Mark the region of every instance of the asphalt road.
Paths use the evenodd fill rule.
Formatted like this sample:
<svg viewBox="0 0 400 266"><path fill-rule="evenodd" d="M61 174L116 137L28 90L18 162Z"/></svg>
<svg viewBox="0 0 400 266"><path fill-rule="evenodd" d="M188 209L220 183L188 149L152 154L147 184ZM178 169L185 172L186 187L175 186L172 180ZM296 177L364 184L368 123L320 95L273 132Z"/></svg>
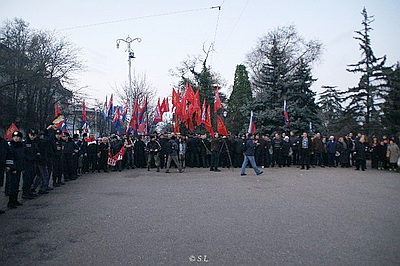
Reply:
<svg viewBox="0 0 400 266"><path fill-rule="evenodd" d="M137 170L86 175L34 200L24 201L24 206L0 215L0 265L219 265L400 265L400 173L369 170L363 172L350 169L316 168L308 171L293 168L287 169L264 169L264 175L256 176L251 168L247 170L248 175L242 177L239 170L231 171L224 168L219 174L203 169L187 169L184 174ZM4 205L6 201L2 195L0 203Z"/></svg>

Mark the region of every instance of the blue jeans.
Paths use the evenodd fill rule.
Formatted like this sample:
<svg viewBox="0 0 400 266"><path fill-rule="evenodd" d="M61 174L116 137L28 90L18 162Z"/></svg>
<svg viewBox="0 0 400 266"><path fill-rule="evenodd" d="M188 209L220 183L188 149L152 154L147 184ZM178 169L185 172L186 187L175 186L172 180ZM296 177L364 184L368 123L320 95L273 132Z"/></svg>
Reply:
<svg viewBox="0 0 400 266"><path fill-rule="evenodd" d="M244 159L241 169L241 174L245 174L245 170L248 163L250 160L250 163L254 170L256 174L259 174L261 172L256 165L255 160L255 156L250 156L244 155Z"/></svg>

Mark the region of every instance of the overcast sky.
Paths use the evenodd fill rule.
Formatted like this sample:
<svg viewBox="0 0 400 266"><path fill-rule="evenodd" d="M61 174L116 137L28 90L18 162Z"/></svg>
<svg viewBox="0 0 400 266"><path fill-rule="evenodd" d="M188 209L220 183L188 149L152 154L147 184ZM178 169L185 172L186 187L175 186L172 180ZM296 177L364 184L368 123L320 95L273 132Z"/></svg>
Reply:
<svg viewBox="0 0 400 266"><path fill-rule="evenodd" d="M0 2L0 17L2 22L6 19L21 18L30 23L31 28L55 30L82 49L81 57L87 67L86 72L79 76L79 86L88 86L86 92L93 97L104 101L106 94L110 94L114 88L128 81L128 69L126 45L121 43L120 49L116 49L116 38L141 37L142 43L134 42L132 46L136 57L133 61L133 68L136 73L146 74L149 82L154 86L161 97L170 95L172 87L179 80L169 74L169 69L175 69L188 55L202 55L203 43L207 46L215 41L215 52L211 55L209 62L213 70L221 74L228 84L222 91L226 92L233 82L236 65L244 63L246 56L255 46L258 38L280 26L295 25L299 34L307 40L318 39L324 44L324 52L319 63L313 67L313 76L319 80L313 84L313 91L321 92L321 85L334 85L343 90L357 85L360 76L346 71L346 66L357 62L361 55L354 31L361 29L362 17L360 13L365 5L369 15L373 15L375 19L371 35L373 51L377 57L387 55L387 64L393 64L400 60L400 0L363 1L359 0L306 1L296 0L280 1L258 0L204 0L200 1L186 0L163 1L159 0L115 0L111 1L99 0L70 0L66 1L44 0L14 0ZM221 10L209 8L221 5Z"/></svg>

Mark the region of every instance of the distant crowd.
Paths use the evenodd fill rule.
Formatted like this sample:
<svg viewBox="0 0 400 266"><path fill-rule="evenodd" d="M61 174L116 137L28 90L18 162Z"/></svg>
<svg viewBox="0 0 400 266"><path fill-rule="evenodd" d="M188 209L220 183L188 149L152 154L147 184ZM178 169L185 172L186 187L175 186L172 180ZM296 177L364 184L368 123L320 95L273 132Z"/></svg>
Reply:
<svg viewBox="0 0 400 266"><path fill-rule="evenodd" d="M398 139L390 139L384 135L380 138L373 136L369 141L365 135L359 134L355 136L351 133L337 139L333 136L322 136L318 133L310 137L306 132L299 136L292 132L287 135L277 133L272 136L267 134L227 136L200 134L185 135L169 133L154 134L150 136L136 136L132 135L97 137L93 134L71 135L58 129L53 124L39 132L34 129L29 129L25 137L21 132L13 132L11 141L0 138L0 185L3 186L5 177L5 194L9 197L8 208L16 208L22 205L20 198L30 200L41 194L47 194L52 190L87 173L118 171L139 168L154 169L159 173L161 168L168 174L173 166L175 172L183 173L186 168L201 167L217 172L222 168L242 168L241 174L246 176L245 169L250 161L257 175L264 173L259 169L274 167L296 167L307 170L314 167L341 167L364 171L367 167L366 161L371 160L371 169L398 171L398 164L400 153ZM21 177L22 181L22 195L19 196Z"/></svg>

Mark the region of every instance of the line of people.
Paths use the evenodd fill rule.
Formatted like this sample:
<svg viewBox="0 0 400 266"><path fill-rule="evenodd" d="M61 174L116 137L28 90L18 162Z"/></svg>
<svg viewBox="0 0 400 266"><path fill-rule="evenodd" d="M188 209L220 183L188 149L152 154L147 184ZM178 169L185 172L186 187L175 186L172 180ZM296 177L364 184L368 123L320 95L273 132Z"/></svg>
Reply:
<svg viewBox="0 0 400 266"><path fill-rule="evenodd" d="M257 174L263 173L257 166L263 168L276 167L289 167L294 164L303 169L309 169L316 166L325 167L348 167L355 166L356 170L366 170L366 159L371 159L371 168L397 170L397 164L400 154L399 148L394 139L390 139L385 136L380 139L373 137L371 143L367 142L366 136L359 134L355 136L349 134L336 140L334 136L326 137L318 133L310 138L306 132L299 136L292 132L288 135L275 133L272 139L268 134L228 136L219 136L217 132L211 137L205 134L178 135L170 134L161 134L149 136L142 136L124 135L122 138L114 134L109 137L95 138L94 133L88 136L84 133L81 138L77 133L72 136L57 129L53 124L44 130L39 132L33 129L29 130L24 140L22 132L14 132L11 140L7 142L0 137L0 172L6 174L5 194L9 197L8 208L15 208L22 205L18 198L21 176L23 181L21 198L26 199L34 199L39 194L47 194L56 187L59 187L85 173L119 171L126 169L145 168L149 171L154 167L158 173L164 167L166 173L170 173L170 168L174 165L181 174L186 167L199 167L208 168L212 171L219 172L221 167L241 167L243 176L249 161ZM110 167L108 162L109 156L117 155L123 146L125 150L123 160L118 161L114 167ZM5 182L0 179L0 186Z"/></svg>

